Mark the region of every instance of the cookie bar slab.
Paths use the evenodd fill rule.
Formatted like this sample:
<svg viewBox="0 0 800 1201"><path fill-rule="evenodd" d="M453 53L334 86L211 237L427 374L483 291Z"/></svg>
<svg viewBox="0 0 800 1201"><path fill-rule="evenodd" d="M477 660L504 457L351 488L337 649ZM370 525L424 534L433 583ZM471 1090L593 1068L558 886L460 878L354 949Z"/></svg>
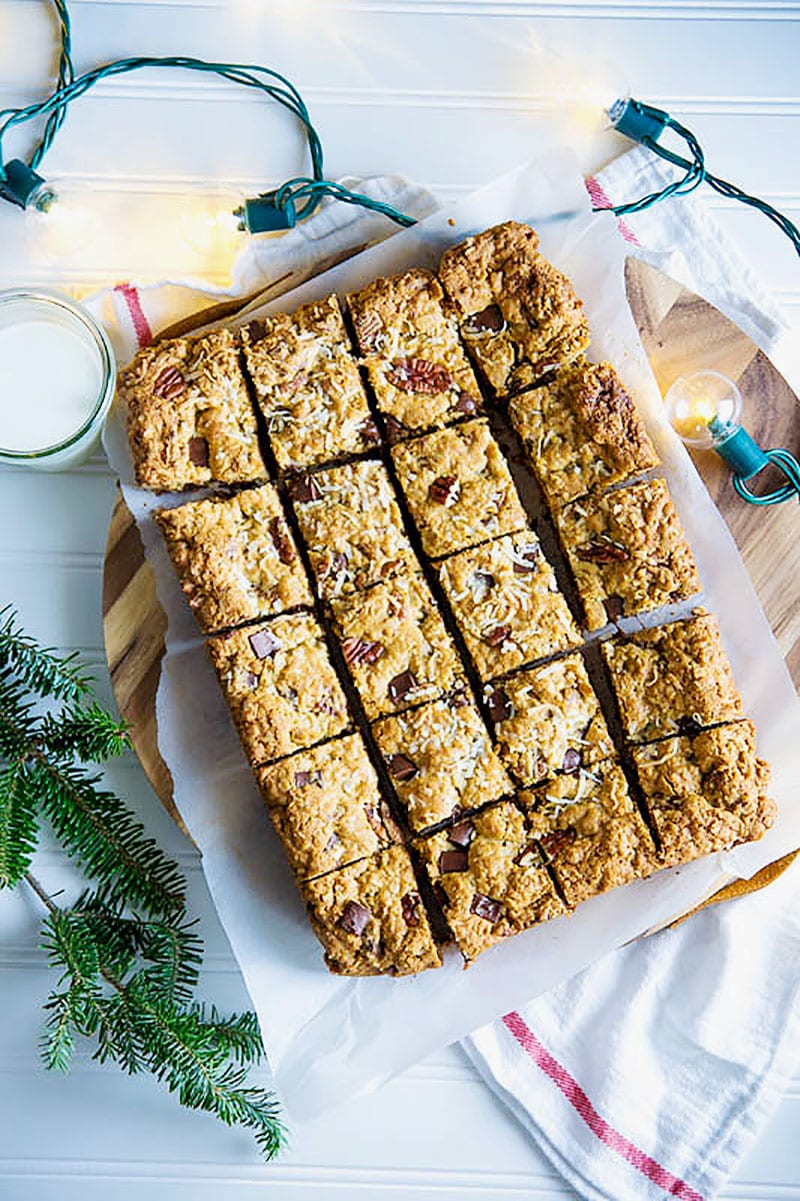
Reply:
<svg viewBox="0 0 800 1201"><path fill-rule="evenodd" d="M311 591L295 545L285 521L280 500L274 487L268 484L224 498L215 497L159 511L155 516L177 575L202 631L208 633L260 617L267 617L295 607L312 604Z"/></svg>
<svg viewBox="0 0 800 1201"><path fill-rule="evenodd" d="M485 694L487 707L494 723L498 752L503 763L521 785L532 785L562 772L573 772L612 756L613 746L598 698L592 687L581 656L573 654L538 668L525 669L486 687Z"/></svg>
<svg viewBox="0 0 800 1201"><path fill-rule="evenodd" d="M533 533L528 529L455 554L438 565L439 577L478 673L484 681L525 664L581 645L581 636L563 596L559 591L553 571Z"/></svg>
<svg viewBox="0 0 800 1201"><path fill-rule="evenodd" d="M139 352L119 377L119 393L127 407L127 427L137 484L156 491L175 491L212 482L250 482L266 478L267 472L259 450L256 420L240 365L238 340L230 330L220 330L200 336L154 343Z"/></svg>
<svg viewBox="0 0 800 1201"><path fill-rule="evenodd" d="M583 494L625 481L658 465L659 459L634 402L609 363L592 364L581 358L557 372L544 386L516 394L509 404L510 419L527 450L530 462L549 504L556 508Z"/></svg>
<svg viewBox="0 0 800 1201"><path fill-rule="evenodd" d="M352 734L296 753L269 766L257 769L257 779L271 819L282 841L290 864L298 880L303 881L369 856L400 840L400 835L380 791L378 780L360 734Z"/></svg>
<svg viewBox="0 0 800 1201"><path fill-rule="evenodd" d="M421 900L408 851L403 846L394 846L378 854L305 883L302 888L312 926L324 948L326 964L333 973L354 976L383 974L408 975L441 966L441 954L436 944Z"/></svg>
<svg viewBox="0 0 800 1201"><path fill-rule="evenodd" d="M456 942L467 963L500 940L567 912L556 893L526 816L511 801L501 803L415 844Z"/></svg>
<svg viewBox="0 0 800 1201"><path fill-rule="evenodd" d="M458 323L437 279L431 273L417 268L390 278L380 278L347 299L363 363L391 441L443 426L464 417L477 414L482 408L478 384L459 340Z"/></svg>
<svg viewBox="0 0 800 1201"><path fill-rule="evenodd" d="M623 772L617 763L607 760L548 782L535 791L520 793L518 800L529 808L530 826L568 904L575 906L596 895L653 873L660 865L656 860L655 844L629 792Z"/></svg>
<svg viewBox="0 0 800 1201"><path fill-rule="evenodd" d="M613 639L602 644L602 653L609 671L626 737L635 744L678 734L693 734L710 725L735 720L743 716L743 707L721 639L717 618L710 613L641 632L627 638Z"/></svg>
<svg viewBox="0 0 800 1201"><path fill-rule="evenodd" d="M632 754L639 781L661 845L662 865L678 864L761 837L776 819L776 805L766 794L769 777L768 765L757 757L755 730L751 722L744 720L700 732L693 737L681 736L634 748Z"/></svg>
<svg viewBox="0 0 800 1201"><path fill-rule="evenodd" d="M401 714L386 717L374 723L372 733L383 756L397 795L405 810L409 827L416 833L511 794L513 786L492 746L485 726L473 704L461 692Z"/></svg>
<svg viewBox="0 0 800 1201"><path fill-rule="evenodd" d="M246 753L252 765L276 759L342 733L349 723L346 701L330 660L321 628L313 616L302 613L284 615L258 625L250 626L210 638L206 645Z"/></svg>
<svg viewBox="0 0 800 1201"><path fill-rule="evenodd" d="M276 314L249 322L241 331L247 369L253 382L257 402L266 422L269 441L277 463L282 469L319 464L369 449L379 440L335 295L302 307L293 314Z"/></svg>
<svg viewBox="0 0 800 1201"><path fill-rule="evenodd" d="M555 514L561 542L570 562L586 616L588 630L595 630L620 617L646 612L690 597L700 591L701 584L692 553L687 543L665 481L656 479L613 491L605 496L576 500Z"/></svg>
<svg viewBox="0 0 800 1201"><path fill-rule="evenodd" d="M366 588L372 584L417 567L417 561L403 526L402 519L386 469L382 464L371 461L360 461L332 469L295 477L290 483L294 507L320 595L325 599Z"/></svg>
<svg viewBox="0 0 800 1201"><path fill-rule="evenodd" d="M422 575L409 573L379 584L363 592L336 599L331 602L335 625L342 651L369 720L449 693L463 685L463 673L453 644Z"/></svg>
<svg viewBox="0 0 800 1201"><path fill-rule="evenodd" d="M546 373L574 359L588 347L590 335L581 300L577 298L568 279L538 253L538 237L530 227L514 222L506 222L467 239L444 253L437 274L460 316L460 331L470 356L499 396L505 396L538 382Z"/></svg>
<svg viewBox="0 0 800 1201"><path fill-rule="evenodd" d="M394 446L392 454L399 481L426 554L434 559L496 537L524 528L527 520L506 462L485 420L475 420Z"/></svg>

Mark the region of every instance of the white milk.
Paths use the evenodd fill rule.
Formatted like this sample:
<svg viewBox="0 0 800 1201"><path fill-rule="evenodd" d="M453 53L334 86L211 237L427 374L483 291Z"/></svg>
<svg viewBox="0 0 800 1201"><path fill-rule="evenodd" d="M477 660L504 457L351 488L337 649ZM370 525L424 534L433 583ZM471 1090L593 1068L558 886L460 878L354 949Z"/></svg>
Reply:
<svg viewBox="0 0 800 1201"><path fill-rule="evenodd" d="M0 458L34 453L60 446L90 422L92 427L74 444L37 459L22 459L28 466L63 467L85 457L96 442L105 408L103 401L109 382L109 360L104 340L93 327L89 317L57 297L4 294L0 304Z"/></svg>

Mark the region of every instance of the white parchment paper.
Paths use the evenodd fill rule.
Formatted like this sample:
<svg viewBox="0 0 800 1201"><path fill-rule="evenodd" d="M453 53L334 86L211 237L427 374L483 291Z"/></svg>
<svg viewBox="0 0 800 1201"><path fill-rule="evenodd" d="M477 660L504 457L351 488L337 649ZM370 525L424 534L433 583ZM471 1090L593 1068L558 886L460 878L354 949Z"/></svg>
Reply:
<svg viewBox="0 0 800 1201"><path fill-rule="evenodd" d="M202 856L206 879L253 998L279 1090L294 1120L312 1116L358 1092L372 1088L425 1055L531 999L613 949L690 908L734 876L745 877L800 845L800 703L735 544L680 441L663 420L660 397L626 301L624 285L625 246L610 215L592 215L579 172L566 153L526 166L300 287L265 309L292 309L306 300L359 287L378 275L436 263L443 249L467 235L511 217L531 223L539 232L542 252L568 274L585 303L592 331L591 357L610 359L639 403L664 462L664 470L704 581L703 603L719 615L724 640L747 711L758 729L760 753L771 761L779 821L761 841L666 872L590 901L569 918L558 919L490 950L465 972L457 954L448 952L444 968L409 979L341 979L328 974L278 842L272 832L188 608L150 514L166 501L136 488L119 405L106 429L106 447L142 536L169 625L157 703L159 748L174 777L176 803Z"/></svg>

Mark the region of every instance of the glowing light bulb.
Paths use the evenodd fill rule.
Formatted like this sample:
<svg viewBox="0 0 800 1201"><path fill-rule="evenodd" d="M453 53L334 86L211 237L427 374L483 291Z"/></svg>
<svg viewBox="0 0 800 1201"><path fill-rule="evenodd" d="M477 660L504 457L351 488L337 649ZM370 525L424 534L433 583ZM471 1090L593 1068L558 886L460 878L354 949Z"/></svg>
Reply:
<svg viewBox="0 0 800 1201"><path fill-rule="evenodd" d="M62 184L47 182L28 203L25 219L31 230L35 255L46 262L62 261L70 258L82 250L97 234L97 215L93 212L91 189L71 182Z"/></svg>
<svg viewBox="0 0 800 1201"><path fill-rule="evenodd" d="M556 106L566 115L571 123L588 133L599 133L613 127L619 114L626 108L631 90L611 63L596 62L576 75L574 69L565 69L559 72L559 78L555 93Z"/></svg>
<svg viewBox="0 0 800 1201"><path fill-rule="evenodd" d="M186 243L206 260L229 260L241 250L247 237L240 229L234 210L243 203L243 196L234 189L221 187L214 190L190 195L181 212L179 222L181 234Z"/></svg>
<svg viewBox="0 0 800 1201"><path fill-rule="evenodd" d="M665 397L665 406L668 420L684 442L693 447L705 449L715 449L740 427L743 408L742 396L736 384L724 375L714 371L703 371L679 378L672 384Z"/></svg>

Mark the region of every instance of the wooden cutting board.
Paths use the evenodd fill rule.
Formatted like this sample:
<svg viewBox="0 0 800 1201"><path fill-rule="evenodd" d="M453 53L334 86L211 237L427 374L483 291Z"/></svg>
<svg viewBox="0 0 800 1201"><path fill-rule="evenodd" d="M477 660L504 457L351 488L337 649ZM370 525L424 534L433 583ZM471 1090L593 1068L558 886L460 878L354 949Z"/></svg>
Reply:
<svg viewBox="0 0 800 1201"><path fill-rule="evenodd" d="M681 375L704 369L718 370L738 382L745 402L745 426L763 447L784 446L800 456L800 401L769 361L744 333L709 304L659 272L635 259L627 260L626 279L630 304L662 393ZM130 725L134 748L157 795L178 824L184 828L173 802L172 778L158 751L155 712L155 699L164 647L165 617L157 601L153 573L145 561L138 531L120 494L113 512L106 549L103 588L103 614L105 647L114 693L121 714ZM713 452L697 452L695 462L737 542L795 684L800 690L800 573L798 569L798 504L791 503L764 509L741 502L732 488L729 472ZM788 856L749 881L732 885L714 899L722 899L770 882L795 856ZM197 315L195 325L208 324L208 311ZM192 325L183 321L179 332L186 332Z"/></svg>

